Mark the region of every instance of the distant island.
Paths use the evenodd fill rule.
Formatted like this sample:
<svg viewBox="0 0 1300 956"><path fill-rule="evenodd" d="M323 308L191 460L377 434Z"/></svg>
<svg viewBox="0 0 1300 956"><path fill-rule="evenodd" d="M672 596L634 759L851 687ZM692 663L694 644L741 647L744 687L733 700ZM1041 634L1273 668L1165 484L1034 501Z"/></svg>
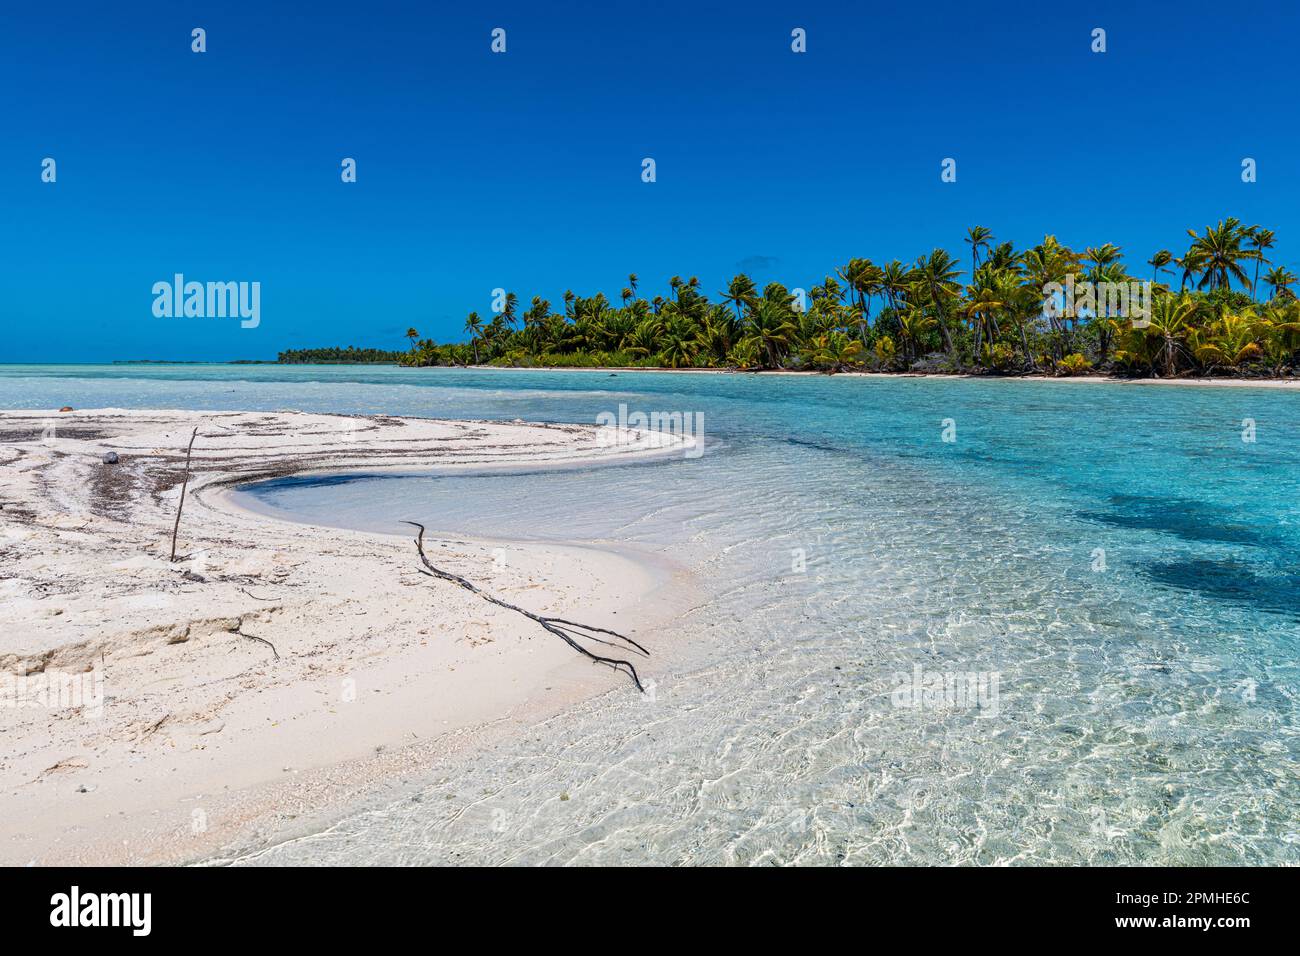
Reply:
<svg viewBox="0 0 1300 956"><path fill-rule="evenodd" d="M289 350L278 353L277 364L399 364L407 357L407 352L368 348L359 349L352 345L345 348L332 347Z"/></svg>
<svg viewBox="0 0 1300 956"><path fill-rule="evenodd" d="M115 360L110 364L117 365L193 365L216 364L278 364L274 361L258 359L237 359L219 362L191 360L149 359L132 359L130 360Z"/></svg>

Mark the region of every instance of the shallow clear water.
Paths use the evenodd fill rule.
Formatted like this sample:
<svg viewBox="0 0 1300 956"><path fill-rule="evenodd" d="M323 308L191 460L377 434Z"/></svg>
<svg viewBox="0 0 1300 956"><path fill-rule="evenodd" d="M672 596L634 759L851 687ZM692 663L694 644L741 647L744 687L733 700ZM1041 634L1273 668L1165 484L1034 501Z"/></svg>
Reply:
<svg viewBox="0 0 1300 956"><path fill-rule="evenodd" d="M1033 382L200 366L196 367L33 370L0 367L0 407L131 406L310 410L591 422L604 410L703 411L709 451L702 459L543 474L273 482L254 491L262 504L311 520L389 531L396 515L484 535L621 542L680 561L698 572L712 597L677 623L690 657L651 672L653 696L620 689L479 756L430 767L427 786L256 856L257 863L600 862L1228 863L1300 862L1296 701L1300 563L1300 399L1274 391ZM912 697L899 689L946 678L976 692ZM1255 442L1243 441L1243 420L1255 422Z"/></svg>

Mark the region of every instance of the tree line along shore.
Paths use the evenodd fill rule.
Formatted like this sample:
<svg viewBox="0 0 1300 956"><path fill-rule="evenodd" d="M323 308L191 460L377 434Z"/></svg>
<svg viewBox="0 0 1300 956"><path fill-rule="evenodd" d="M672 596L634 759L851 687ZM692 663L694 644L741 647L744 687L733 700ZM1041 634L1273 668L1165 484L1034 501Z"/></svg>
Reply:
<svg viewBox="0 0 1300 956"><path fill-rule="evenodd" d="M518 295L499 290L491 320L471 311L464 323L467 340L439 345L410 327L407 350L340 348L290 350L279 354L280 363L393 363L409 367L454 366L845 371L1078 375L1279 377L1296 374L1300 349L1300 303L1292 290L1297 275L1272 260L1277 238L1271 230L1229 218L1200 231L1188 229L1189 245L1181 255L1159 249L1136 274L1113 242L1076 250L1050 236L1022 251L978 225L966 230L966 259L937 248L910 263L853 258L807 291L772 281L760 290L748 274L738 274L712 300L696 278L671 277L667 295L642 296L637 274L630 274L616 304L601 291L587 298L566 290L561 311L539 295L521 312ZM1074 289L1087 289L1086 306L1074 309ZM1093 290L1125 290L1120 303Z"/></svg>

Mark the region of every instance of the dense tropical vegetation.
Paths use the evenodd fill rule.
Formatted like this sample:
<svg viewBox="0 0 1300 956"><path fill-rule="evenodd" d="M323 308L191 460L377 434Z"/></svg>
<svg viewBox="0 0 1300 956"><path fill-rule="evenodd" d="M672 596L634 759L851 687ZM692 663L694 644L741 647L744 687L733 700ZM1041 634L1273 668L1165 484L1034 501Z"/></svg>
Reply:
<svg viewBox="0 0 1300 956"><path fill-rule="evenodd" d="M1296 368L1300 337L1300 305L1292 289L1298 277L1269 258L1276 241L1272 231L1229 218L1200 232L1188 230L1191 242L1181 256L1160 249L1137 275L1129 273L1121 248L1111 243L1076 251L1049 235L1033 248L1018 250L980 225L967 230L965 262L939 247L909 263L853 258L805 294L774 282L760 290L748 275L737 275L711 301L696 278L671 278L668 296L642 297L637 275L630 275L617 304L601 293L586 298L566 291L560 312L539 296L522 313L515 293L505 295L501 311L488 320L473 312L465 319L466 342L438 346L409 328L410 349L399 361L414 366L487 364L507 366L630 367L912 371L1079 374L1094 371L1133 375L1230 374L1279 375ZM1145 313L1102 306L1063 311L1058 290L1063 284L1130 285L1151 282Z"/></svg>

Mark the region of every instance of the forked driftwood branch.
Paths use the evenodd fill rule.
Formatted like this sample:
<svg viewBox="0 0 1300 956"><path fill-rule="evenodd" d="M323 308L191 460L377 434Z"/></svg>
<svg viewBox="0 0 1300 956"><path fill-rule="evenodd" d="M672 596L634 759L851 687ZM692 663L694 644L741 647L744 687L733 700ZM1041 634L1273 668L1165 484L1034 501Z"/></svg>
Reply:
<svg viewBox="0 0 1300 956"><path fill-rule="evenodd" d="M516 612L536 622L547 631L559 637L575 650L594 661L608 665L617 670L626 669L639 691L645 692L634 664L627 660L602 656L592 652L578 642L577 638L584 638L611 646L618 646L614 641L601 639L595 635L606 635L624 642L648 657L650 653L643 646L630 638L615 631L591 626L563 619L538 615L488 594L467 579L438 568L430 562L423 547L424 526L414 521L403 521L419 530L415 543L425 569L422 573L453 583L491 603Z"/></svg>
<svg viewBox="0 0 1300 956"><path fill-rule="evenodd" d="M185 470L173 533L170 561L175 563L178 531L185 499L191 461L192 449L198 430L197 425L193 430L187 451Z"/></svg>

